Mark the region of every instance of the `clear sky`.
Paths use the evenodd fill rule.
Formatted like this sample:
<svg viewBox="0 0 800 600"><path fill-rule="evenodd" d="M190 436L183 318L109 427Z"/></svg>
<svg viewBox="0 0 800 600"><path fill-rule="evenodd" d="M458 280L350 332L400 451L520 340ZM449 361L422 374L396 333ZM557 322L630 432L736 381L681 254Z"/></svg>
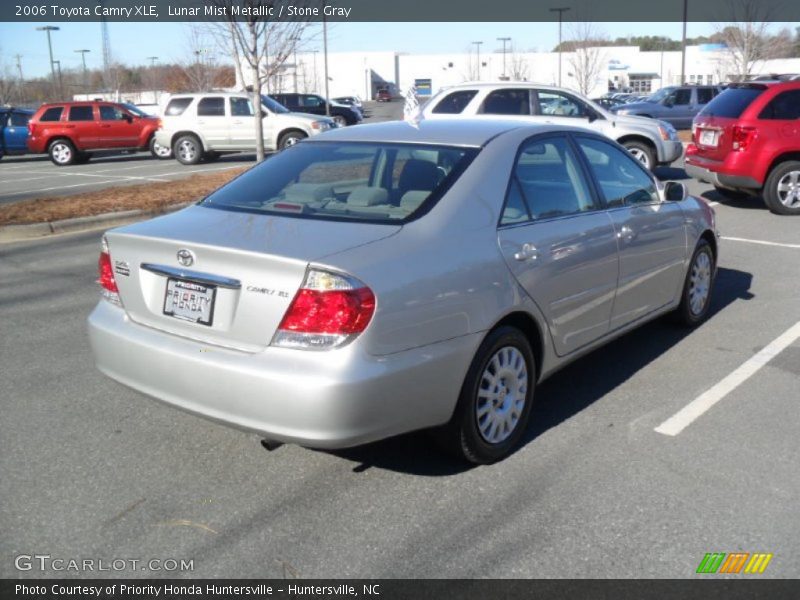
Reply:
<svg viewBox="0 0 800 600"><path fill-rule="evenodd" d="M413 53L463 53L472 41L483 41L482 52L489 52L502 47L497 37L511 37L516 49L522 51L534 50L547 51L558 45L558 29L555 23L337 23L329 25L329 51L393 51ZM115 59L130 65L148 64L147 56L158 56L161 63L188 59L187 24L171 23L110 22L109 26L112 52ZM16 54L20 54L25 79L49 73L48 52L45 32L36 32L37 23L4 23L0 24L0 70L5 66L16 72ZM81 67L80 56L75 50L85 48L91 51L86 57L89 69L102 65L102 43L100 23L59 23L60 31L52 32L54 58L61 61L63 69ZM596 28L611 38L630 35L666 35L674 39L681 39L681 23L599 23ZM688 23L687 36L707 35L715 31L711 23ZM321 25L314 24L309 31L314 38L306 43L306 50L322 48ZM567 39L568 23L564 24L564 35Z"/></svg>

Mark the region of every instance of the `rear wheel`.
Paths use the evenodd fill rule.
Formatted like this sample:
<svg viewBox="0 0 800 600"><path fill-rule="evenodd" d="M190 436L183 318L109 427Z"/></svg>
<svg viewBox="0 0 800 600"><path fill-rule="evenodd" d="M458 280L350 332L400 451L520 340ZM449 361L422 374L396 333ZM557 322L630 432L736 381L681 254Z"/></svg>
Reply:
<svg viewBox="0 0 800 600"><path fill-rule="evenodd" d="M48 149L48 150L51 161L58 166L65 166L73 164L77 161L78 154L73 144L68 139L59 139L52 141Z"/></svg>
<svg viewBox="0 0 800 600"><path fill-rule="evenodd" d="M636 141L627 141L622 144L634 158L650 171L655 167L655 159L653 150L647 143Z"/></svg>
<svg viewBox="0 0 800 600"><path fill-rule="evenodd" d="M306 134L300 131L290 131L283 134L280 138L278 142L279 151L289 147L294 145L306 138L307 136Z"/></svg>
<svg viewBox="0 0 800 600"><path fill-rule="evenodd" d="M783 215L800 215L800 161L786 161L776 166L769 175L765 184L763 192L764 201L772 213Z"/></svg>
<svg viewBox="0 0 800 600"><path fill-rule="evenodd" d="M177 160L184 165L193 165L199 163L203 155L202 146L198 138L193 135L185 135L178 138L175 142L173 148L173 152Z"/></svg>
<svg viewBox="0 0 800 600"><path fill-rule="evenodd" d="M533 400L536 377L535 361L529 341L521 331L513 327L503 326L491 332L479 347L469 369L453 416L450 422L438 431L438 439L445 449L460 458L475 464L490 464L505 457L516 445L525 431Z"/></svg>
<svg viewBox="0 0 800 600"><path fill-rule="evenodd" d="M708 316L715 271L715 261L713 252L709 243L705 240L701 239L695 250L686 276L680 305L676 310L674 316L679 323L688 326L696 326L703 322Z"/></svg>

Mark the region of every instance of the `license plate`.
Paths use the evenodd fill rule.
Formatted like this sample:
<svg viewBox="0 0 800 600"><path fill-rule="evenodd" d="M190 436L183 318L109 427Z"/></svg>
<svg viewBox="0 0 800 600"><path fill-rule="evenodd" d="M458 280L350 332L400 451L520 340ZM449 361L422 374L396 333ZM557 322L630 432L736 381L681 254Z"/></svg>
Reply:
<svg viewBox="0 0 800 600"><path fill-rule="evenodd" d="M705 146L709 146L716 147L718 144L719 132L715 130L701 130L699 143Z"/></svg>
<svg viewBox="0 0 800 600"><path fill-rule="evenodd" d="M167 282L163 313L167 315L184 320L210 326L213 321L213 311L216 287L183 280L169 278Z"/></svg>

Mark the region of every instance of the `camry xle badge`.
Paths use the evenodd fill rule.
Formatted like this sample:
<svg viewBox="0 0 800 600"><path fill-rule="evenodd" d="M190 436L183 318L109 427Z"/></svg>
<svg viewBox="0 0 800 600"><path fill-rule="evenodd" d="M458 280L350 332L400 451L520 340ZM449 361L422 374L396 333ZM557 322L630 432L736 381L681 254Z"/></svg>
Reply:
<svg viewBox="0 0 800 600"><path fill-rule="evenodd" d="M187 249L180 249L177 253L177 259L179 263L183 266L187 267L193 265L195 260L195 256L193 252Z"/></svg>

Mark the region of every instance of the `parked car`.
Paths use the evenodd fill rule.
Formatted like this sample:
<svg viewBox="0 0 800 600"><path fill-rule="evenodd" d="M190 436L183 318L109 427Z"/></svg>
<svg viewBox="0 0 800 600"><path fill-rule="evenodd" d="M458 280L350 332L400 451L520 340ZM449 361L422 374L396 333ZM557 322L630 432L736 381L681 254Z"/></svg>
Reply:
<svg viewBox="0 0 800 600"><path fill-rule="evenodd" d="M198 203L173 214L112 230L105 234L98 265L103 296L89 318L89 337L97 366L105 375L172 405L264 436L267 440L325 448L349 447L413 430L436 427L441 443L474 464L494 462L509 453L524 433L538 383L572 360L669 311L685 324L694 326L707 318L718 255L713 209L703 200L687 196L683 183L660 183L619 145L603 136L578 128L495 120L421 121L416 128L399 121L332 130L295 146L254 167Z"/></svg>
<svg viewBox="0 0 800 600"><path fill-rule="evenodd" d="M332 100L337 103L346 105L358 108L363 114L363 104L361 100L358 96L344 96L340 97L334 98Z"/></svg>
<svg viewBox="0 0 800 600"><path fill-rule="evenodd" d="M387 89L381 89L376 92L375 100L379 102L391 102L393 98L392 97L391 92Z"/></svg>
<svg viewBox="0 0 800 600"><path fill-rule="evenodd" d="M800 81L733 83L726 90L709 103L693 122L692 142L687 149L685 169L690 176L713 184L722 195L733 197L761 194L771 212L785 215L800 214Z"/></svg>
<svg viewBox="0 0 800 600"><path fill-rule="evenodd" d="M255 109L252 96L244 93L207 92L191 94L176 94L170 97L165 107L156 136L157 143L171 148L177 160L186 165L196 164L202 160L214 160L224 153L256 150L256 137L254 121ZM262 127L265 149L270 152L285 149L308 137L334 127L333 121L310 114L294 113L267 96L262 96Z"/></svg>
<svg viewBox="0 0 800 600"><path fill-rule="evenodd" d="M320 115L329 115L340 127L357 124L363 120L363 116L359 110L353 107L331 101L329 104L329 110L326 112L326 100L321 96L314 94L284 93L272 94L273 98L291 110Z"/></svg>
<svg viewBox="0 0 800 600"><path fill-rule="evenodd" d="M159 120L149 116L132 105L100 101L45 103L35 112L28 125L28 147L32 153L48 153L54 165L61 166L87 162L94 151L107 150L125 151L150 150L155 157L164 151L155 145L154 136Z"/></svg>
<svg viewBox="0 0 800 600"><path fill-rule="evenodd" d="M28 152L27 142L28 132L28 123L34 111L28 109L12 107L0 107L0 159L6 155L20 155Z"/></svg>
<svg viewBox="0 0 800 600"><path fill-rule="evenodd" d="M572 90L526 82L504 82L500 83L463 83L437 93L421 110L425 119L459 119L474 117L501 119L518 118L530 122L547 123L585 127L608 136L625 146L645 167L652 169L659 165L667 165L680 158L684 149L673 127L667 123L639 117L617 116Z"/></svg>
<svg viewBox="0 0 800 600"><path fill-rule="evenodd" d="M640 116L653 118L668 122L678 129L690 129L693 118L722 90L719 86L672 86L663 88L652 95L646 101L629 103L614 108L610 111L620 115Z"/></svg>

